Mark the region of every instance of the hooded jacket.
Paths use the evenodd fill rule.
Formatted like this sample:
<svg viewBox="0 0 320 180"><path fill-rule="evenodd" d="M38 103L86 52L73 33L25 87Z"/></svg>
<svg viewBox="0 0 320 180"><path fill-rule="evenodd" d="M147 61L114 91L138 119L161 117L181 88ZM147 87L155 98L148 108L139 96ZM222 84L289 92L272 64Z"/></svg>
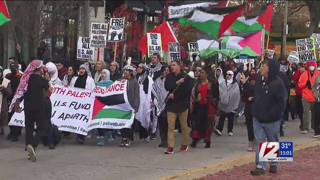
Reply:
<svg viewBox="0 0 320 180"><path fill-rule="evenodd" d="M253 117L261 123L270 123L278 121L282 119L282 114L286 107L286 102L288 95L286 88L282 80L278 76L280 64L277 60L271 59L268 63L269 70L268 74L268 78L264 78L264 79L260 76L256 82L253 86L254 96L254 101L251 107ZM245 89L251 84L246 83Z"/></svg>
<svg viewBox="0 0 320 180"><path fill-rule="evenodd" d="M295 89L296 95L302 95L302 89L298 86L298 82L301 76L300 68L299 67L295 73L294 72L293 79L296 84Z"/></svg>
<svg viewBox="0 0 320 180"><path fill-rule="evenodd" d="M314 83L316 76L320 73L317 69L317 67L316 63L312 62L308 62L307 65L306 70L305 72L301 74L298 84L298 85L302 90L302 97L309 101L310 102L314 102L315 99L311 88L310 89L307 87L307 83L308 81L310 82L310 86L312 87ZM311 76L310 72L309 67L312 63L315 67L314 72L315 73Z"/></svg>
<svg viewBox="0 0 320 180"><path fill-rule="evenodd" d="M116 62L114 61L110 64L115 63L116 65L116 69L114 74L110 74L110 80L115 81L122 79L120 78L122 77L120 72L119 71L119 64Z"/></svg>
<svg viewBox="0 0 320 180"><path fill-rule="evenodd" d="M223 71L221 68L217 68L215 72L215 78L218 80L218 84L222 83L220 82L225 82ZM217 70L220 70L221 72L219 77L217 77L217 72L216 74Z"/></svg>

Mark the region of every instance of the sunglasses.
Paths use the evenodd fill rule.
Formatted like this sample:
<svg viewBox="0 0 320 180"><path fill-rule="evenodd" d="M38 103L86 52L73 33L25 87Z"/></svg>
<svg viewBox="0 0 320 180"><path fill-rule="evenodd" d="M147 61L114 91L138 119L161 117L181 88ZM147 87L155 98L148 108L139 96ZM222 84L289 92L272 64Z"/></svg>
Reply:
<svg viewBox="0 0 320 180"><path fill-rule="evenodd" d="M232 74L227 74L227 76L232 76Z"/></svg>
<svg viewBox="0 0 320 180"><path fill-rule="evenodd" d="M137 67L143 69L143 67L139 66Z"/></svg>

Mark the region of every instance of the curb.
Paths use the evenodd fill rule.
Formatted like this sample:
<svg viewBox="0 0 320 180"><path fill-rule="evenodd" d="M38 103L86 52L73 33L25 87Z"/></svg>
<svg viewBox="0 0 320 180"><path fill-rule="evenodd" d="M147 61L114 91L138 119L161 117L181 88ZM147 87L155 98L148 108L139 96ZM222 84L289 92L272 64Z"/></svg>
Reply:
<svg viewBox="0 0 320 180"><path fill-rule="evenodd" d="M235 167L251 163L255 161L255 154L247 156L246 156L215 164L200 168L188 171L174 175L158 179L159 180L167 180L171 179L178 180L182 179L183 180L191 180L201 178L208 175L209 174L214 174L223 171L231 169ZM315 146L320 145L320 140L316 138L316 140L309 141L305 143L299 144L294 145L294 152L302 150L311 147Z"/></svg>

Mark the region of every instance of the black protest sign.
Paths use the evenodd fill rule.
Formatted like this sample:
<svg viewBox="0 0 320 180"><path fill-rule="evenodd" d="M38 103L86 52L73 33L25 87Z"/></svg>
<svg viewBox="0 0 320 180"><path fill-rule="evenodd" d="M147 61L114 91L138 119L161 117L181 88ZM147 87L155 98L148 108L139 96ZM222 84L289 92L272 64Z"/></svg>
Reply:
<svg viewBox="0 0 320 180"><path fill-rule="evenodd" d="M181 60L180 49L180 44L178 43L168 43L169 48L169 52L171 60L171 61L180 60Z"/></svg>
<svg viewBox="0 0 320 180"><path fill-rule="evenodd" d="M122 18L112 18L110 19L109 28L108 37L108 41L113 42L118 42L123 40L124 38L125 19L124 17Z"/></svg>
<svg viewBox="0 0 320 180"><path fill-rule="evenodd" d="M79 37L77 45L77 59L80 60L87 60L92 61L94 57L94 47L93 49L90 45L90 38L88 37Z"/></svg>
<svg viewBox="0 0 320 180"><path fill-rule="evenodd" d="M160 35L160 33L147 33L148 50L148 57L151 58L154 53L155 53L159 54L162 58L163 57L162 52L161 33Z"/></svg>
<svg viewBox="0 0 320 180"><path fill-rule="evenodd" d="M92 23L91 26L91 47L106 47L107 33L107 24L105 23Z"/></svg>
<svg viewBox="0 0 320 180"><path fill-rule="evenodd" d="M316 61L316 56L314 42L313 38L308 38L304 39L300 39L296 40L296 46L299 59L300 64L301 63L303 62Z"/></svg>

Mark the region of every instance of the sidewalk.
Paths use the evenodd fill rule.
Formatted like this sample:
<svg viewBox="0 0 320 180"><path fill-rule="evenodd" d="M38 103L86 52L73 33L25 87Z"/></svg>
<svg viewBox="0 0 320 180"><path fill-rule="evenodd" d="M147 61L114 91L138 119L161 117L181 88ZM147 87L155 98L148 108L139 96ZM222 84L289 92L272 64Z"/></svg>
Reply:
<svg viewBox="0 0 320 180"><path fill-rule="evenodd" d="M250 175L250 170L255 168L255 164L250 162L250 164L232 168L232 169L216 173L216 174L200 178L200 180L213 180L217 179L230 180L248 180L252 179L267 180L271 179L274 180L290 180L294 179L301 180L305 179L308 180L320 180L319 172L320 152L320 145L297 151L294 154L294 158L293 162L287 162L279 163L278 170L278 174L273 174L268 172L269 168L268 169L269 165L267 165L267 171L266 175L257 177Z"/></svg>

